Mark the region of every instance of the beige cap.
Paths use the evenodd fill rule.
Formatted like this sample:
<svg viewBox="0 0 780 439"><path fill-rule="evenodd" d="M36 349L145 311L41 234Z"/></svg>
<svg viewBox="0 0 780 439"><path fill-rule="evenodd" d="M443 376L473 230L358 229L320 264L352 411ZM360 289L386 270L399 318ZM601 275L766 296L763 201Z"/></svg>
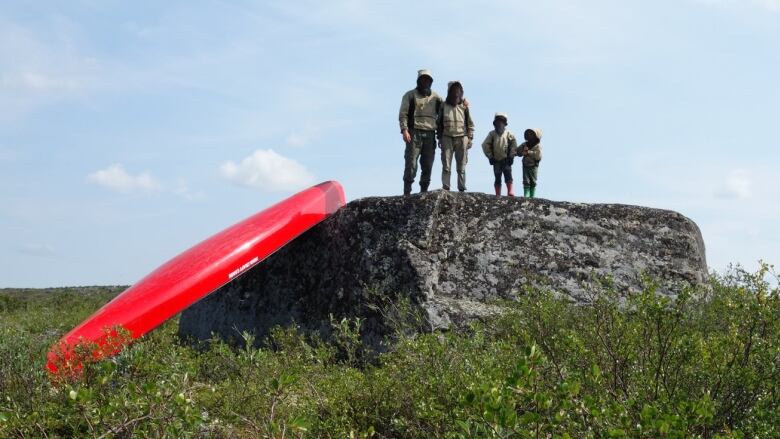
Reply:
<svg viewBox="0 0 780 439"><path fill-rule="evenodd" d="M500 117L508 121L508 117L506 113L500 112L496 112L498 113L495 113L494 119Z"/></svg>
<svg viewBox="0 0 780 439"><path fill-rule="evenodd" d="M418 78L422 76L427 76L433 79L432 75L430 70L426 69L421 69L423 70L418 70Z"/></svg>

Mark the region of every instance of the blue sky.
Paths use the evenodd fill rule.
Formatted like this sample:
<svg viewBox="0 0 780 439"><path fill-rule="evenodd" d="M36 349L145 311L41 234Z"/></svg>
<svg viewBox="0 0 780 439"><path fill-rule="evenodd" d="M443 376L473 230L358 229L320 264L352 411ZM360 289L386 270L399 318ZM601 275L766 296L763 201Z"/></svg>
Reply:
<svg viewBox="0 0 780 439"><path fill-rule="evenodd" d="M780 140L776 131L780 121L780 0L573 1L389 2L329 1L229 2L5 1L0 4L0 287L34 287L133 283L163 262L206 237L313 182L334 179L343 183L349 199L372 195L394 195L402 191L403 147L396 124L401 95L413 87L417 68L432 68L439 93L448 80L461 80L470 101L480 143L489 130L494 111L508 112L510 131L540 126L545 132L538 196L556 200L637 204L680 211L697 222L703 232L710 268L721 272L730 262L755 268L757 261L780 262ZM470 191L492 191L492 171L479 150L472 150L467 171ZM438 188L439 163L434 168L434 188Z"/></svg>

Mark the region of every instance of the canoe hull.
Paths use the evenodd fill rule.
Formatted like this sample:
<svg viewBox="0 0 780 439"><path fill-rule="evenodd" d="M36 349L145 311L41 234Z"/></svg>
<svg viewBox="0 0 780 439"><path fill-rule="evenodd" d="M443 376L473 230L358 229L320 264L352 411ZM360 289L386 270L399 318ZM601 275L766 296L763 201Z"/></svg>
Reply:
<svg viewBox="0 0 780 439"><path fill-rule="evenodd" d="M47 366L49 371L56 374L69 373L80 370L85 356L73 355L78 344L89 345L89 355L94 361L116 354L129 342L145 334L223 285L233 280L312 227L325 219L345 204L344 190L339 183L330 180L298 193L222 231L185 251L164 264L112 300L64 336L49 352Z"/></svg>

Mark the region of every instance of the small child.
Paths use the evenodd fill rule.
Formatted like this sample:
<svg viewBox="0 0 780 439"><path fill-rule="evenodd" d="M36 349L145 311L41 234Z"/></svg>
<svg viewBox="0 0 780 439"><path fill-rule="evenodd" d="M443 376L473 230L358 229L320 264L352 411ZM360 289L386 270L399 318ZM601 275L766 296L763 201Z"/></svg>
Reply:
<svg viewBox="0 0 780 439"><path fill-rule="evenodd" d="M526 129L524 133L525 142L520 147L522 157L524 197L534 198L537 184L538 169L542 156L542 147L540 143L542 135L542 130L537 128L535 129Z"/></svg>
<svg viewBox="0 0 780 439"><path fill-rule="evenodd" d="M507 187L507 196L514 196L513 190L512 165L518 150L517 141L514 135L505 128L508 124L508 119L506 113L496 113L494 117L493 125L495 129L488 134L482 145L483 150L493 168L495 178L494 185L496 197L501 195L501 179L502 173Z"/></svg>

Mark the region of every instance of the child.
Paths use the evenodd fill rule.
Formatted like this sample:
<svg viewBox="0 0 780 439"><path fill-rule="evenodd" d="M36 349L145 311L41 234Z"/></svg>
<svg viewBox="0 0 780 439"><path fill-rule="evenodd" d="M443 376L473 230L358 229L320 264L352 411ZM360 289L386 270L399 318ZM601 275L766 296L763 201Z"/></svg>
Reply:
<svg viewBox="0 0 780 439"><path fill-rule="evenodd" d="M537 184L538 169L542 156L542 147L540 143L542 135L542 129L526 129L524 133L525 142L520 146L522 158L524 195L525 197L534 198Z"/></svg>
<svg viewBox="0 0 780 439"><path fill-rule="evenodd" d="M494 185L496 197L501 195L501 179L502 173L507 187L507 196L514 196L513 189L513 182L511 166L517 153L517 142L515 136L505 128L508 124L508 119L506 113L496 113L494 118L493 125L495 129L489 133L482 145L483 150L493 168L495 178Z"/></svg>

